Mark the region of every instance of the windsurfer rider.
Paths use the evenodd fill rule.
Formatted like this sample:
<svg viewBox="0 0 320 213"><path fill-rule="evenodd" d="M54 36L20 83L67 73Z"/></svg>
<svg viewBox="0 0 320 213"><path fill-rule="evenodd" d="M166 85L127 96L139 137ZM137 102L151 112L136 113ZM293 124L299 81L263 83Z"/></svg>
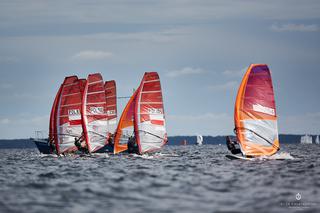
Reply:
<svg viewBox="0 0 320 213"><path fill-rule="evenodd" d="M81 142L81 138L83 137L78 138L76 137L74 138L75 140L75 145L80 152L83 153L88 153L88 149L86 147L82 146Z"/></svg>
<svg viewBox="0 0 320 213"><path fill-rule="evenodd" d="M56 151L56 148L54 143L54 139L53 139L49 141L50 152L53 153L57 152Z"/></svg>
<svg viewBox="0 0 320 213"><path fill-rule="evenodd" d="M115 145L114 144L114 140L113 142L114 138L114 135L111 133L109 133L108 136L108 144L111 146Z"/></svg>
<svg viewBox="0 0 320 213"><path fill-rule="evenodd" d="M128 145L127 143L128 147L128 153L133 153L138 154L139 152L138 147L135 136L130 136L128 140Z"/></svg>
<svg viewBox="0 0 320 213"><path fill-rule="evenodd" d="M239 144L236 140L231 140L230 136L227 136L226 139L226 144L229 151L231 151L232 154L238 154L242 153L240 149L241 148L236 147L240 145Z"/></svg>

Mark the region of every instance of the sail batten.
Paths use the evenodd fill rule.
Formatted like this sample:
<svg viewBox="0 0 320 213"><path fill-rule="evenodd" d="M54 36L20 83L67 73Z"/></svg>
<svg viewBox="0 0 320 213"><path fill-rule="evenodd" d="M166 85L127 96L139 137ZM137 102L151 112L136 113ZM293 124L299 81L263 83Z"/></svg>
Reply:
<svg viewBox="0 0 320 213"><path fill-rule="evenodd" d="M244 155L251 156L271 155L279 150L279 142L278 135L277 118L271 74L267 65L263 64L252 64L247 71L243 79L238 91L235 107L235 127L241 150Z"/></svg>

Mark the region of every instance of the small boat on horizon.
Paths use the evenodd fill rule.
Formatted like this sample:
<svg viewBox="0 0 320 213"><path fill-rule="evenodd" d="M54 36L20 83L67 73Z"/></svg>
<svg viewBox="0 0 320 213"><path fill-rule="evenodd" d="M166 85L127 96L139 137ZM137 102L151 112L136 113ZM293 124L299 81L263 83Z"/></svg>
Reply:
<svg viewBox="0 0 320 213"><path fill-rule="evenodd" d="M46 154L50 154L51 153L51 149L50 144L48 139L49 138L44 135L48 135L43 131L35 131L35 137L30 137L30 140L34 142L40 153Z"/></svg>
<svg viewBox="0 0 320 213"><path fill-rule="evenodd" d="M203 136L201 135L197 135L197 139L196 144L200 146L203 144Z"/></svg>
<svg viewBox="0 0 320 213"><path fill-rule="evenodd" d="M184 140L180 142L180 145L186 146L188 144L186 139L184 139Z"/></svg>
<svg viewBox="0 0 320 213"><path fill-rule="evenodd" d="M312 144L312 136L307 134L306 134L302 136L301 135L300 143L303 144Z"/></svg>

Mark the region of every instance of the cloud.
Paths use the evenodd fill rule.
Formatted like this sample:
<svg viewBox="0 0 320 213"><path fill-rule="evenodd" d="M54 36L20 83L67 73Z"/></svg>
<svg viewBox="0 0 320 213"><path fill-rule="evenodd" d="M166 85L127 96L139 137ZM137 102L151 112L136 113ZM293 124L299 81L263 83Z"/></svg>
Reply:
<svg viewBox="0 0 320 213"><path fill-rule="evenodd" d="M209 113L203 113L205 114L195 115L168 115L168 119L183 121L196 121L216 119L228 119L231 117L228 114L224 113L219 114Z"/></svg>
<svg viewBox="0 0 320 213"><path fill-rule="evenodd" d="M1 139L9 139L26 138L32 135L36 131L41 130L41 131L45 130L46 133L48 127L49 121L49 116L47 115L38 115L24 114L20 114L18 115L1 118L0 119L0 135ZM19 131L16 130L18 129Z"/></svg>
<svg viewBox="0 0 320 213"><path fill-rule="evenodd" d="M179 41L184 37L188 35L190 35L192 29L191 29L187 27L178 27L174 28L170 27L166 29L162 29L155 31L151 30L149 31L144 29L143 31L134 32L110 32L98 33L83 35L84 38L89 39L109 40L114 41L122 41L120 42L126 41L143 42L160 43L164 43L175 42Z"/></svg>
<svg viewBox="0 0 320 213"><path fill-rule="evenodd" d="M200 1L162 0L164 1L140 1L136 4L131 1L95 1L89 4L84 1L59 1L59 5L54 1L45 0L41 1L37 0L30 0L28 5L22 1L0 1L0 19L3 20L0 24L6 26L9 24L13 25L17 24L42 23L46 24L55 22L60 23L115 23L119 24L126 23L144 23L161 24L170 22L174 24L179 23L197 23L201 22L208 23L209 20L234 17L243 17L276 19L304 19L319 18L319 1L309 1L307 2L299 0L292 0L248 1L218 0L212 1L208 0Z"/></svg>
<svg viewBox="0 0 320 213"><path fill-rule="evenodd" d="M239 83L236 81L230 81L223 84L219 84L213 85L208 86L208 89L211 91L221 91L236 90L237 86L238 88Z"/></svg>
<svg viewBox="0 0 320 213"><path fill-rule="evenodd" d="M72 56L72 59L75 60L102 60L111 58L113 55L113 53L105 51L99 51L89 50L85 50L87 51L82 51Z"/></svg>
<svg viewBox="0 0 320 213"><path fill-rule="evenodd" d="M17 57L7 56L0 56L0 64L10 64L17 63L19 61Z"/></svg>
<svg viewBox="0 0 320 213"><path fill-rule="evenodd" d="M223 75L230 77L239 77L243 76L247 69L247 67L244 68L240 70L227 70L223 71Z"/></svg>
<svg viewBox="0 0 320 213"><path fill-rule="evenodd" d="M280 133L287 133L304 134L308 133L309 134L320 134L320 112L315 112L313 113L307 113L298 115L280 116L279 117L279 125Z"/></svg>
<svg viewBox="0 0 320 213"><path fill-rule="evenodd" d="M201 114L193 115L167 115L168 131L170 135L193 135L197 134L210 135L223 135L232 133L233 127L233 117L226 113L213 113L209 112ZM182 126L184 128L178 128Z"/></svg>
<svg viewBox="0 0 320 213"><path fill-rule="evenodd" d="M6 124L10 123L10 120L7 118L2 118L4 119L0 119L0 124Z"/></svg>
<svg viewBox="0 0 320 213"><path fill-rule="evenodd" d="M280 25L274 24L270 27L271 30L277 32L314 32L319 31L319 29L318 25L314 24L307 25L303 24L294 24L290 23L292 24L284 24Z"/></svg>
<svg viewBox="0 0 320 213"><path fill-rule="evenodd" d="M12 89L13 87L13 85L9 83L0 83L0 89Z"/></svg>
<svg viewBox="0 0 320 213"><path fill-rule="evenodd" d="M197 75L201 74L206 73L206 71L200 68L184 67L186 68L183 68L179 70L175 70L167 72L166 75L167 77L174 78L182 76L191 75Z"/></svg>

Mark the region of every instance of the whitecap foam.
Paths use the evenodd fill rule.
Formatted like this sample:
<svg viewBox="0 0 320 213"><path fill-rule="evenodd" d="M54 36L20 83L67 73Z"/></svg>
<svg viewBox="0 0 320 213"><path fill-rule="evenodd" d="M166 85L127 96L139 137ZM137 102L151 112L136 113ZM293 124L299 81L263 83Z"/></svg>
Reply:
<svg viewBox="0 0 320 213"><path fill-rule="evenodd" d="M295 160L295 159L290 153L286 152L280 152L282 153L277 153L271 156L262 156L256 159L265 160Z"/></svg>

